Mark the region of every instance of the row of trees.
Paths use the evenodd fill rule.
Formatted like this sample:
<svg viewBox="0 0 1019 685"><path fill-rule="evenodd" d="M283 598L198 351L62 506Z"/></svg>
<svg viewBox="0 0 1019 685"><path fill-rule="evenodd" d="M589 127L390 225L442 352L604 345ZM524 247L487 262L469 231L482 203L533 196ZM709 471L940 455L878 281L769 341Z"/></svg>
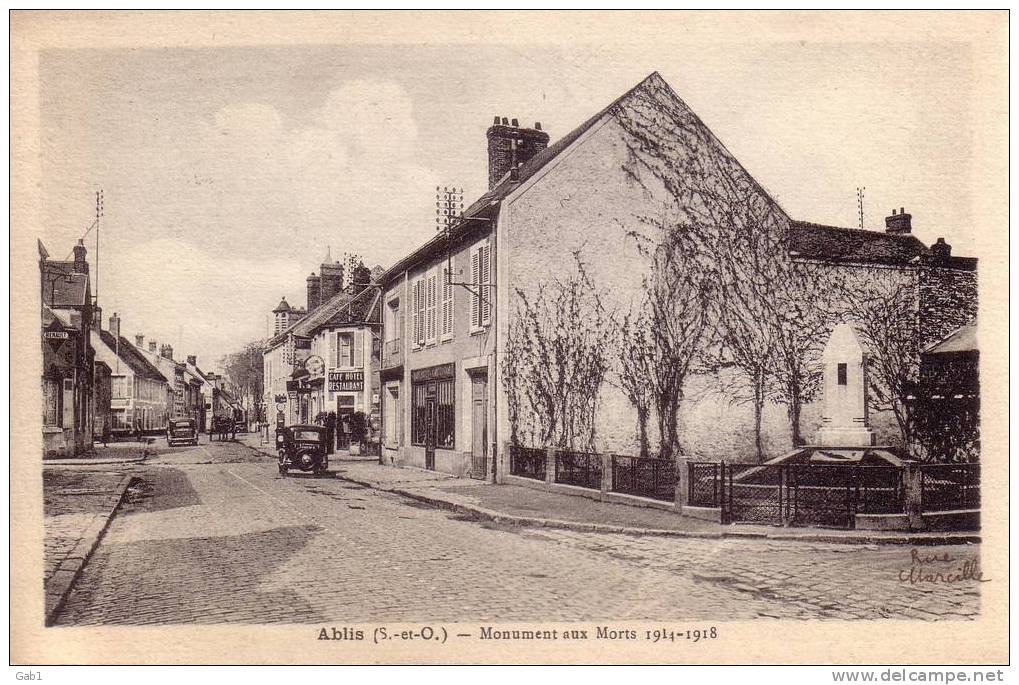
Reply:
<svg viewBox="0 0 1019 685"><path fill-rule="evenodd" d="M904 447L911 448L918 440L914 410L921 347L915 269L865 269L796 259L789 251L789 219L679 99L661 96L652 85L617 112L627 143L626 175L644 193L655 210L621 226L649 264L640 299L625 309L609 304L613 299L590 280L579 254L575 273L538 286L535 296L518 290L516 311L510 329L504 374L515 441L521 428L541 444L568 447L592 445L601 384L617 385L634 407L641 455L651 453L650 426L656 421L660 456L669 459L683 450L677 425L691 373L714 374L729 401L753 407L755 456L763 461L762 416L768 400L785 407L792 444L802 445L801 409L816 396L821 378L820 353L835 323L852 321L870 357L868 387L872 408L894 414Z"/></svg>

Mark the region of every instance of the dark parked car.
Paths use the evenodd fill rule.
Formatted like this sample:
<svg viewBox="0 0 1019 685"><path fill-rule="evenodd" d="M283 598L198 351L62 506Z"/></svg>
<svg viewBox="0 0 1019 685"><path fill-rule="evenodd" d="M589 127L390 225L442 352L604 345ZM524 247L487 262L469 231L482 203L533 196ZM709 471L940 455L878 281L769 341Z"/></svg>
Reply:
<svg viewBox="0 0 1019 685"><path fill-rule="evenodd" d="M193 419L186 418L184 419L173 419L168 422L167 431L167 439L168 445L183 444L198 445L198 434L196 421Z"/></svg>

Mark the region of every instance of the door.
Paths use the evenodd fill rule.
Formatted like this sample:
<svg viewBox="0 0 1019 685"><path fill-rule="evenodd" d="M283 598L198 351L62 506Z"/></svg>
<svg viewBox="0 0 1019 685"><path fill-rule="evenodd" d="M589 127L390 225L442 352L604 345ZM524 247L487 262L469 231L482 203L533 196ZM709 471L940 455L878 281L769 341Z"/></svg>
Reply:
<svg viewBox="0 0 1019 685"><path fill-rule="evenodd" d="M488 404L487 399L487 378L475 376L472 380L472 452L471 477L477 479L486 479L488 472L487 449L488 436L487 425Z"/></svg>
<svg viewBox="0 0 1019 685"><path fill-rule="evenodd" d="M436 401L435 397L427 397L425 409L425 468L429 470L435 470L436 427Z"/></svg>

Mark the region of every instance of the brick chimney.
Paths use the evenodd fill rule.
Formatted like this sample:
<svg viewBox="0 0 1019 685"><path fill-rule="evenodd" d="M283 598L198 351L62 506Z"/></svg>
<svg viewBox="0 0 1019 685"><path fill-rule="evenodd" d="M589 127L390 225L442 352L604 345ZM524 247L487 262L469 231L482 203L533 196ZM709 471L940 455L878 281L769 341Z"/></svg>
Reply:
<svg viewBox="0 0 1019 685"><path fill-rule="evenodd" d="M930 246L930 252L935 259L943 261L948 259L951 255L951 245L947 243L943 237L939 237L934 245Z"/></svg>
<svg viewBox="0 0 1019 685"><path fill-rule="evenodd" d="M160 347L160 356L169 360L173 360L173 349L171 345L165 344Z"/></svg>
<svg viewBox="0 0 1019 685"><path fill-rule="evenodd" d="M108 331L113 335L115 339L119 339L120 335L120 326L121 320L118 314L116 312L110 317Z"/></svg>
<svg viewBox="0 0 1019 685"><path fill-rule="evenodd" d="M86 260L87 251L83 243L83 239L79 239L77 244L73 248L74 261L72 269L73 273L84 274L88 274L89 270L88 264Z"/></svg>
<svg viewBox="0 0 1019 685"><path fill-rule="evenodd" d="M340 262L334 262L330 264L323 263L320 268L320 304L323 304L342 291L343 286L344 276L344 268Z"/></svg>
<svg viewBox="0 0 1019 685"><path fill-rule="evenodd" d="M886 226L886 232L892 234L898 234L905 235L911 233L911 215L906 213L904 208L900 208L898 215L895 209L892 210L892 215L885 218Z"/></svg>
<svg viewBox="0 0 1019 685"><path fill-rule="evenodd" d="M197 356L195 355L188 355L187 358L187 363L193 366L197 367Z"/></svg>
<svg viewBox="0 0 1019 685"><path fill-rule="evenodd" d="M489 170L489 189L495 187L505 175L514 168L523 164L548 147L549 135L541 129L540 122L535 123L534 128L520 128L517 119L508 120L504 117L497 116L487 131Z"/></svg>
<svg viewBox="0 0 1019 685"><path fill-rule="evenodd" d="M321 283L320 278L313 272L306 278L307 286L307 310L309 314L321 304Z"/></svg>
<svg viewBox="0 0 1019 685"><path fill-rule="evenodd" d="M148 344L148 351L153 354L156 354L157 350L157 342L154 340L150 340Z"/></svg>
<svg viewBox="0 0 1019 685"><path fill-rule="evenodd" d="M97 330L102 329L102 308L97 304L93 306L93 314L92 327Z"/></svg>
<svg viewBox="0 0 1019 685"><path fill-rule="evenodd" d="M144 351L144 334L135 334L135 346L140 349Z"/></svg>

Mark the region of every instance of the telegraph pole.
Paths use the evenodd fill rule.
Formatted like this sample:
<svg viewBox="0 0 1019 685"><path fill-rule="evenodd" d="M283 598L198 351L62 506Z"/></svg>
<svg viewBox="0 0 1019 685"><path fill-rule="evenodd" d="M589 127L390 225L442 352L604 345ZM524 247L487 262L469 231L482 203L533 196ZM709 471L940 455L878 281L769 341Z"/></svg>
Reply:
<svg viewBox="0 0 1019 685"><path fill-rule="evenodd" d="M866 189L865 187L857 187L858 210L859 214L859 228L864 229L864 193Z"/></svg>

